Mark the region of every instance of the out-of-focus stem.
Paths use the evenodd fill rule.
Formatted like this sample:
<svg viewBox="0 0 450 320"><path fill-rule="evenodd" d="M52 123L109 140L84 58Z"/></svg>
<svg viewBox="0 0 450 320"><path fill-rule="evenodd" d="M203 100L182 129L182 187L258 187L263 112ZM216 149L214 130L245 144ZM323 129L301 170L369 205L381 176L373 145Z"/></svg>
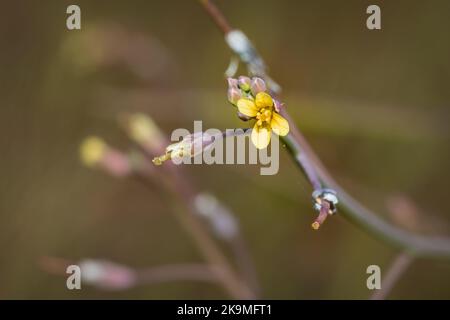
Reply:
<svg viewBox="0 0 450 320"><path fill-rule="evenodd" d="M190 180L184 173L181 167L168 161L158 170L154 170L154 166L149 167L149 161L156 155L164 152L164 146L169 144L157 127L149 124L149 120L145 120L142 116L138 116L138 124L131 125L130 116L123 115L120 119L124 129L138 148L142 151L146 158L135 166L136 177L146 184L150 184L155 180L160 181L162 186L174 197L168 200L175 208L177 217L193 237L207 260L212 263L224 265L220 274L224 285L228 287L228 291L233 290L234 298L254 298L260 292L255 269L253 265L243 237L239 235L239 229L237 226L235 236L227 240L242 272L246 284L237 276L214 240L205 229L203 222L199 218L201 214L195 204L195 199L199 194ZM247 129L231 132L227 131L216 136L213 140L247 133ZM181 212L180 207L183 207L185 212ZM152 132L151 136L147 136L148 132ZM240 290L239 296L235 295ZM173 199L179 200L174 203ZM147 143L154 141L151 145ZM155 139L151 139L156 134ZM216 271L220 269L215 267Z"/></svg>
<svg viewBox="0 0 450 320"><path fill-rule="evenodd" d="M95 260L73 261L60 258L43 256L39 261L40 267L46 272L63 276L66 275L66 268L70 265L86 266L86 261L88 261L91 266L95 265L95 271L97 279L94 281L89 281L88 284L107 290L124 290L134 286L154 284L165 282L188 281L197 281L215 283L221 283L220 279L216 274L221 271L214 270L214 267L207 264L189 263L172 264L140 269L136 269L131 267L104 260ZM130 279L130 281L118 283L116 279L123 278L125 272ZM82 275L91 271L83 269L81 271Z"/></svg>
<svg viewBox="0 0 450 320"><path fill-rule="evenodd" d="M412 263L414 259L412 256L406 253L400 253L395 259L387 271L386 275L383 276L380 290L376 290L370 299L373 300L384 300L389 294L397 282Z"/></svg>
<svg viewBox="0 0 450 320"><path fill-rule="evenodd" d="M170 179L163 177L159 179L174 199L178 200L172 204L175 206L175 213L177 218L192 238L207 262L211 265L213 271L216 275L225 289L233 298L240 299L252 299L256 297L250 288L237 276L227 259L214 240L205 229L202 223L197 217L193 203L193 199L192 190L187 186L185 181L179 179L178 172L173 171L174 176ZM146 177L145 169L141 174Z"/></svg>
<svg viewBox="0 0 450 320"><path fill-rule="evenodd" d="M318 176L314 167L304 152L302 152L298 143L294 138L291 133L286 136L281 138L292 155L295 159L296 163L303 172L311 185L315 190L321 188L322 186Z"/></svg>
<svg viewBox="0 0 450 320"><path fill-rule="evenodd" d="M166 265L144 269L136 270L136 279L138 284L149 284L172 281L196 281L220 283L220 279L217 277L216 272L212 266L203 264L175 264L173 265Z"/></svg>
<svg viewBox="0 0 450 320"><path fill-rule="evenodd" d="M226 34L232 30L231 26L230 25L225 17L215 4L208 0L198 0L204 7L207 12L224 34Z"/></svg>

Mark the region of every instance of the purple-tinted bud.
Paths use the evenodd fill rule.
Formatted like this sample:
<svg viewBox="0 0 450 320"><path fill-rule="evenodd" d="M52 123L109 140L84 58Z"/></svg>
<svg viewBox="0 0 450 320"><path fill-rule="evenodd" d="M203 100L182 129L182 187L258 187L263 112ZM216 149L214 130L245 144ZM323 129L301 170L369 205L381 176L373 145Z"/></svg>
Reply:
<svg viewBox="0 0 450 320"><path fill-rule="evenodd" d="M238 79L239 88L246 92L248 92L250 90L251 86L251 79L248 77L244 76L240 76Z"/></svg>
<svg viewBox="0 0 450 320"><path fill-rule="evenodd" d="M274 107L276 111L277 112L279 113L284 106L284 103L282 103L279 101L275 99L273 99L274 103Z"/></svg>
<svg viewBox="0 0 450 320"><path fill-rule="evenodd" d="M232 87L230 89L229 87L227 94L229 102L233 104L234 105L236 105L238 100L242 98L242 93L238 88Z"/></svg>
<svg viewBox="0 0 450 320"><path fill-rule="evenodd" d="M251 81L251 91L253 96L255 96L260 92L265 92L267 88L264 80L258 77L254 77Z"/></svg>
<svg viewBox="0 0 450 320"><path fill-rule="evenodd" d="M228 77L227 79L228 87L231 88L236 88L237 90L238 86L238 80L234 78Z"/></svg>
<svg viewBox="0 0 450 320"><path fill-rule="evenodd" d="M240 112L237 112L238 117L242 120L245 121L247 121L251 119L251 117L245 115Z"/></svg>

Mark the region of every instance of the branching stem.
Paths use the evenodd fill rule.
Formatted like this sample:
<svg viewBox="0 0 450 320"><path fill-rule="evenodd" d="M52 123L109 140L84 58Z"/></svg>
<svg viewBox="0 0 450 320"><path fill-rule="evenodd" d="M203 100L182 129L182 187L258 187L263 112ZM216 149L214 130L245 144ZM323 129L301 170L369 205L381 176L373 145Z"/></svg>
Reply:
<svg viewBox="0 0 450 320"><path fill-rule="evenodd" d="M281 113L288 121L290 125L290 133L284 140L288 149L296 162L305 174L313 189L322 186L336 190L339 200L339 210L342 214L342 216L354 222L357 226L383 241L416 257L450 258L450 238L446 237L437 237L423 236L408 232L389 223L384 220L377 214L367 208L355 199L333 179L300 131L293 120L289 115L284 107ZM200 0L200 2L216 24L225 35L233 29L223 14L210 0ZM257 58L262 61L261 56ZM266 75L257 75L263 77Z"/></svg>

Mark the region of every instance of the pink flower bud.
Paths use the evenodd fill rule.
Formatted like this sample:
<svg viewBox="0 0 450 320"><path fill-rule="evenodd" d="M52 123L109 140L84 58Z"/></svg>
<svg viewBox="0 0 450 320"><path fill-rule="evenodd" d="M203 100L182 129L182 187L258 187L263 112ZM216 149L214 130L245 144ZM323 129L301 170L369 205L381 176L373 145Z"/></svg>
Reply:
<svg viewBox="0 0 450 320"><path fill-rule="evenodd" d="M236 88L237 90L238 86L238 80L230 77L227 78L228 87L231 88Z"/></svg>
<svg viewBox="0 0 450 320"><path fill-rule="evenodd" d="M265 92L267 88L266 87L264 80L258 77L254 77L251 81L251 91L253 96L255 96L260 92Z"/></svg>
<svg viewBox="0 0 450 320"><path fill-rule="evenodd" d="M234 105L236 105L238 100L242 98L242 94L240 90L234 87L230 87L232 88L229 88L227 94L229 102L233 104Z"/></svg>
<svg viewBox="0 0 450 320"><path fill-rule="evenodd" d="M251 83L251 79L249 77L243 76L241 76L238 78L238 82L239 88L246 92L250 90Z"/></svg>

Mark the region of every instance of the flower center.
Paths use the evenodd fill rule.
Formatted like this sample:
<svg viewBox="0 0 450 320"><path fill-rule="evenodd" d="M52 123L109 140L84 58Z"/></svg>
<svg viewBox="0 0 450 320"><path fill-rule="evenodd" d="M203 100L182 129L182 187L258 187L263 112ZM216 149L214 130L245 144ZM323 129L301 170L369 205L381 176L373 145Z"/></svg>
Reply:
<svg viewBox="0 0 450 320"><path fill-rule="evenodd" d="M266 108L261 108L257 114L256 113L257 124L258 126L262 126L265 123L270 123L272 116L272 108L270 107L264 107Z"/></svg>

